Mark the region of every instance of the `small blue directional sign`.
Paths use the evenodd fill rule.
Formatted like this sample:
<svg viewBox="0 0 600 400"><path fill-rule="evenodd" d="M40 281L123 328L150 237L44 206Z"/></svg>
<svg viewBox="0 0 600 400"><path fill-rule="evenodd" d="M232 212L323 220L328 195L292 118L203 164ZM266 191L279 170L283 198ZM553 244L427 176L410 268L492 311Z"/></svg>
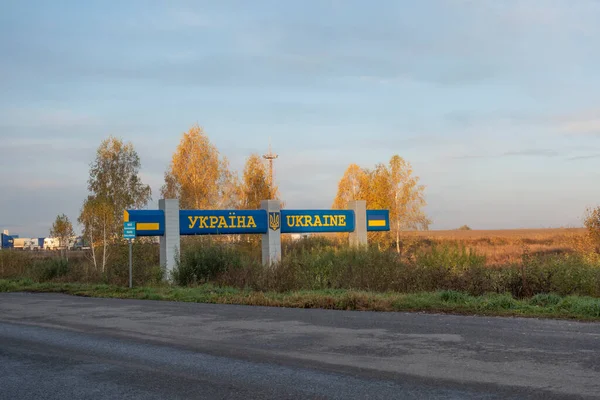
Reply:
<svg viewBox="0 0 600 400"><path fill-rule="evenodd" d="M136 235L136 222L130 221L132 222L124 222L124 238L127 239L135 239Z"/></svg>

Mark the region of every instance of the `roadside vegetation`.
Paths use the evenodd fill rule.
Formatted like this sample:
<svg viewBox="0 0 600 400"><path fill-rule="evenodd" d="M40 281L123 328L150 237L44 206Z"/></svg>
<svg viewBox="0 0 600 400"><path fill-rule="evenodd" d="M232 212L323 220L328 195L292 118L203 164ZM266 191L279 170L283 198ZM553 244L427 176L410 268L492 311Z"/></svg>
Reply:
<svg viewBox="0 0 600 400"><path fill-rule="evenodd" d="M113 261L108 265L104 274L99 273L83 251L67 258L37 256L33 253L13 251L0 252L0 291L49 291L91 296L311 308L322 308L344 310L415 311L589 319L600 319L600 264L592 248L561 253L531 252L525 245L520 260L502 265L489 265L486 256L459 242L444 240L419 245L400 253L393 250L380 250L377 245L361 249L348 248L332 238L316 237L284 242L284 256L281 263L269 268L261 266L259 243L230 243L210 238L185 238L182 245L181 261L172 276L172 284L163 284L163 271L158 265L158 245L150 243L135 243L134 248L133 278L134 289L127 288L128 276L127 246L113 247L111 256ZM588 235L580 234L580 244L587 240Z"/></svg>
<svg viewBox="0 0 600 400"><path fill-rule="evenodd" d="M284 241L282 261L269 268L261 266L258 243L234 244L202 238L184 240L180 261L171 278L174 284L181 286L195 286L207 283L246 290L282 292L304 290L359 290L363 291L411 293L452 290L475 296L487 293L508 293L517 298L531 297L538 294L551 293L563 296L574 295L600 297L600 266L594 253L535 254L525 248L519 262L489 266L485 256L470 248L450 242L436 243L414 249L408 254L399 254L394 251L381 251L375 244L368 248L354 249L323 237ZM0 279L29 279L35 282L65 282L98 283L127 286L128 280L128 247L124 245L112 249L112 261L103 273L98 272L84 252L73 252L68 259L52 256L43 256L21 251L0 251ZM159 265L158 245L150 243L136 243L133 247L133 282L135 286L158 285L165 277Z"/></svg>
<svg viewBox="0 0 600 400"><path fill-rule="evenodd" d="M160 286L128 288L114 285L48 282L38 283L28 279L22 280L0 280L0 292L14 292L19 291L64 293L78 296L172 301L278 307L305 308L316 308L334 310L379 311L415 311L475 315L533 317L572 319L584 321L600 321L600 299L586 296L562 296L554 294L539 294L529 298L516 299L508 293L502 294L489 293L481 296L473 296L457 291L441 291L422 293L375 292L339 289L278 292L271 291L265 292L206 284L193 287Z"/></svg>

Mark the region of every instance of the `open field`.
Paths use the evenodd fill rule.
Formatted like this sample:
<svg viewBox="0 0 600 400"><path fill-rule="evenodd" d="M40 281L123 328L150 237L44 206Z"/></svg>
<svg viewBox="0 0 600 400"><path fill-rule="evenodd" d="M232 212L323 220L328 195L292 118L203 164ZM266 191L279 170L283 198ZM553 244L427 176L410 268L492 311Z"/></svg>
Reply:
<svg viewBox="0 0 600 400"><path fill-rule="evenodd" d="M500 230L441 230L405 232L402 240L408 243L412 242L413 247L422 248L437 244L454 244L466 247L481 255L485 255L487 264L495 266L513 263L521 263L524 251L537 255L552 254L568 254L574 252L584 240L586 228L557 228L553 229L522 229Z"/></svg>
<svg viewBox="0 0 600 400"><path fill-rule="evenodd" d="M510 229L488 230L438 230L420 231L406 232L405 235L442 239L470 239L493 238L502 238L516 240L522 238L541 240L545 240L567 236L585 234L586 228L548 228L546 229Z"/></svg>

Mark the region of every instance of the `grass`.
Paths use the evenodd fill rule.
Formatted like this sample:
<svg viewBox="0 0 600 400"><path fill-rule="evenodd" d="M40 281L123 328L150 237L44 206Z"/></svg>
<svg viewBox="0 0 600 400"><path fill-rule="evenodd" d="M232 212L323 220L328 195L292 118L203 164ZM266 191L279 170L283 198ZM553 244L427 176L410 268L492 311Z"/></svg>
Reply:
<svg viewBox="0 0 600 400"><path fill-rule="evenodd" d="M306 290L283 292L265 292L224 287L207 284L191 287L158 286L129 288L116 285L48 282L38 283L28 279L0 280L0 292L51 292L90 297L179 301L184 302L231 304L260 306L368 311L414 311L474 315L530 317L569 319L584 321L600 321L600 299L581 296L562 296L555 294L538 294L530 298L516 299L510 294L489 293L479 296L474 296L461 292L451 290L419 293L375 292L338 289L334 290Z"/></svg>

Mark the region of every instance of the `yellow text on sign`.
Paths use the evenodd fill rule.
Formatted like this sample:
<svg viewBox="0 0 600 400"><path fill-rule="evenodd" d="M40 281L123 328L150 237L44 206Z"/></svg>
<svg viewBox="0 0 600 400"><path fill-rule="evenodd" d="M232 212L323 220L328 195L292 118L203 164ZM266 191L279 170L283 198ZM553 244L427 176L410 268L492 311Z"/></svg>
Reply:
<svg viewBox="0 0 600 400"><path fill-rule="evenodd" d="M238 216L233 215L229 216L188 216L189 224L189 229L197 228L198 229L211 229L218 228L216 229L239 228L256 228L257 226L253 216Z"/></svg>
<svg viewBox="0 0 600 400"><path fill-rule="evenodd" d="M321 216L317 215L313 216L309 215L291 215L286 217L286 222L289 227L345 227L347 223L346 216L344 215L325 215Z"/></svg>

